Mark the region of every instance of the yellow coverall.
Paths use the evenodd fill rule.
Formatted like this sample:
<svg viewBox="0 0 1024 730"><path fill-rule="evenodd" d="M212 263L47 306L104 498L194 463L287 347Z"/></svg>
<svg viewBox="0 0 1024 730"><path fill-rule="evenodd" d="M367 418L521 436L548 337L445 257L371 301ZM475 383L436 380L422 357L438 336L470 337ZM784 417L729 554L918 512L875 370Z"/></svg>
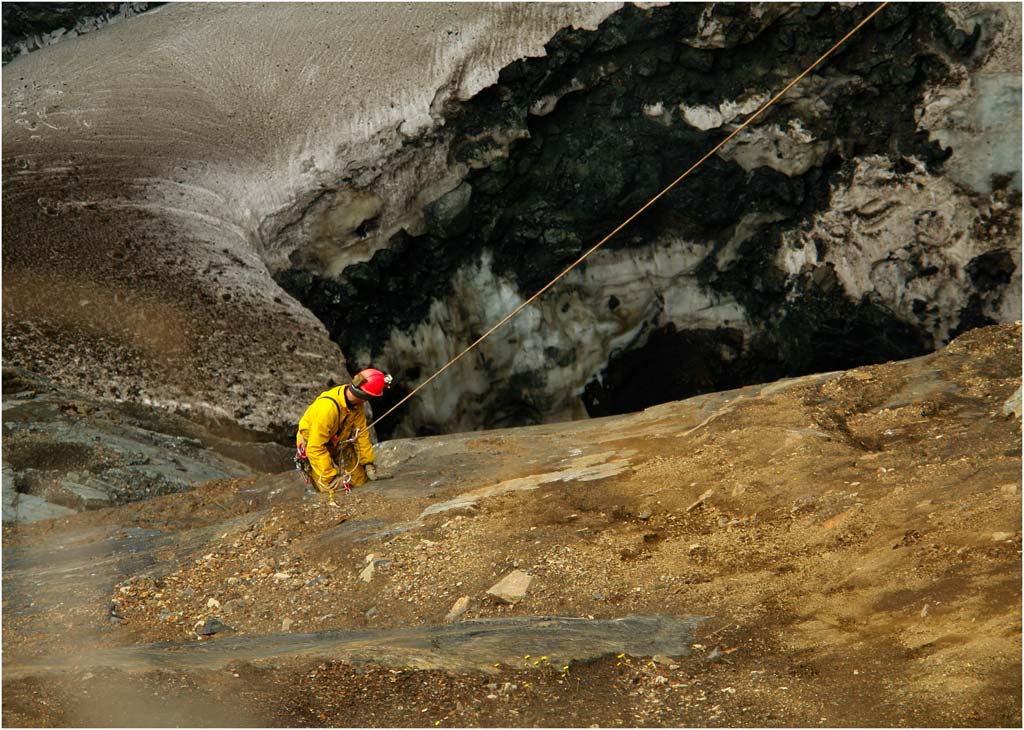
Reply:
<svg viewBox="0 0 1024 730"><path fill-rule="evenodd" d="M368 481L364 466L374 462L375 456L369 437L365 413L361 403L354 407L349 407L344 395L347 384L322 392L306 410L299 423L296 445L305 445L307 457L313 472L312 481L319 491L326 491L332 479L338 474L334 459L352 474L351 486L361 486ZM353 444L339 446L339 442L332 439L337 436L341 443L350 438L358 427L359 435Z"/></svg>

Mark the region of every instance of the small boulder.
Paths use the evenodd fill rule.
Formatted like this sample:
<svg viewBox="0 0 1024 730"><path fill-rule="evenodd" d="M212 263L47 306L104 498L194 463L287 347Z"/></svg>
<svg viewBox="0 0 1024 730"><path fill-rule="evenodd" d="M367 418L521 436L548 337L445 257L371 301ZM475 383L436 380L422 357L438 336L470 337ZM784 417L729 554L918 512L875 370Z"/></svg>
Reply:
<svg viewBox="0 0 1024 730"><path fill-rule="evenodd" d="M194 627L197 635L202 636L209 636L221 633L235 632L233 628L210 616L204 621L197 622Z"/></svg>
<svg viewBox="0 0 1024 730"><path fill-rule="evenodd" d="M697 499L686 508L686 512L690 512L703 505L714 493L714 488L711 488L700 495Z"/></svg>
<svg viewBox="0 0 1024 730"><path fill-rule="evenodd" d="M1004 402L1003 409L1003 414L1008 417L1013 417L1020 420L1022 416L1022 391L1020 386L1014 393Z"/></svg>
<svg viewBox="0 0 1024 730"><path fill-rule="evenodd" d="M445 618L446 623L452 623L459 619L468 609L470 604L470 597L465 595L456 600Z"/></svg>
<svg viewBox="0 0 1024 730"><path fill-rule="evenodd" d="M371 582L375 572L375 565L373 562L369 562L364 568L359 575L360 580L367 583Z"/></svg>
<svg viewBox="0 0 1024 730"><path fill-rule="evenodd" d="M224 604L224 608L229 611L233 611L246 608L250 603L244 598L230 599Z"/></svg>
<svg viewBox="0 0 1024 730"><path fill-rule="evenodd" d="M367 583L371 582L378 567L383 567L389 565L390 561L380 558L373 554L367 556L367 563L359 575L360 580Z"/></svg>
<svg viewBox="0 0 1024 730"><path fill-rule="evenodd" d="M514 605L524 598L533 579L531 575L520 570L514 570L485 592L503 602Z"/></svg>

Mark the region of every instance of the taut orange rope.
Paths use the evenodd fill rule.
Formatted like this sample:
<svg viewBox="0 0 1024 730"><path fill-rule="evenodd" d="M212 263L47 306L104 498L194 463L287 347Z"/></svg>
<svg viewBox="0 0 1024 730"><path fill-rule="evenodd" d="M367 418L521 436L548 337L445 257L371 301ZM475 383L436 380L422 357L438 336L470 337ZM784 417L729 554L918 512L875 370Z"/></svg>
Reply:
<svg viewBox="0 0 1024 730"><path fill-rule="evenodd" d="M888 5L888 1L882 3L828 50L732 132L672 182L570 265L542 288L516 308L397 403L370 424L370 429L407 401L490 335L510 320L598 249L667 193L761 115L809 73L846 42Z"/></svg>

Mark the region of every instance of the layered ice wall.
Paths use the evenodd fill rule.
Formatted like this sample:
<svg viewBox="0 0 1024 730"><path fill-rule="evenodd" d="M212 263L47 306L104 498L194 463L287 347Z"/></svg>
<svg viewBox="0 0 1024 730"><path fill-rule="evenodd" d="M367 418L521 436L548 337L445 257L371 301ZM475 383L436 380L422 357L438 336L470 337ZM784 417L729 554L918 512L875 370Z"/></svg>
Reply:
<svg viewBox="0 0 1024 730"><path fill-rule="evenodd" d="M563 26L593 26L618 5L174 4L18 58L5 67L3 92L4 184L3 259L5 362L42 372L89 392L235 420L253 428L290 427L314 393L347 376L341 353L320 322L275 283L270 274L296 256L321 262L324 271L338 272L384 243L388 233L421 218L420 208L439 179L452 178L442 153L406 147L426 129L444 124L439 109L451 99L466 98L496 79L499 68L526 55L544 53L543 43ZM373 216L378 235L354 245L343 234Z"/></svg>
<svg viewBox="0 0 1024 730"><path fill-rule="evenodd" d="M688 167L872 9L865 6L806 4L460 4L176 4L15 60L4 73L4 345L7 358L102 394L195 410L259 427L288 426L320 388L348 369L374 364L395 372L400 396L478 337ZM1020 318L1020 7L1001 4L892 5L765 116L594 256L393 416L384 433L416 434L613 413L716 388L920 354L968 327Z"/></svg>
<svg viewBox="0 0 1024 730"><path fill-rule="evenodd" d="M791 375L911 356L937 347L965 328L1020 317L1020 124L1018 7L987 5L889 9L671 194L409 404L398 434L615 413L701 392ZM354 360L386 365L410 388L439 368L666 185L814 60L870 9L830 6L687 6L623 8L592 31L563 32L550 41L546 56L511 65L482 94L445 110L446 126L427 136L432 150L443 149L448 172L429 188L422 221L409 219L374 256L321 263L298 258L277 279L313 309ZM344 230L341 238L380 246L376 218Z"/></svg>

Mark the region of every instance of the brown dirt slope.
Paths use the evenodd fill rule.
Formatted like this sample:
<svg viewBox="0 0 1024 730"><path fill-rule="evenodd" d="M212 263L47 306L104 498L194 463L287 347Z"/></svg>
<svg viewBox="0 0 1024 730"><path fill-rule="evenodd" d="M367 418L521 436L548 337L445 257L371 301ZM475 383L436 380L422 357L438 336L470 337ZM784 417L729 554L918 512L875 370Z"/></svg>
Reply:
<svg viewBox="0 0 1024 730"><path fill-rule="evenodd" d="M428 726L440 725L1021 726L1021 332L1018 324L975 329L931 356L714 394L610 419L394 442L379 447L391 478L339 499L340 508L302 492L293 474L205 485L197 491L4 532L4 724L60 725L170 724ZM456 621L559 615L596 622L630 616L704 617L686 647L669 656L638 656L614 650L564 662L546 653L512 656L513 640L494 647L494 663L467 666L441 646L381 654L375 662L340 649L241 660L225 648L240 638L350 629L358 637L444 626L449 609L464 595L469 607ZM509 605L486 594L497 580L517 568L533 577L524 599ZM98 649L175 641L171 648L147 647L142 665L96 660ZM236 631L199 639L194 626L213 616Z"/></svg>

